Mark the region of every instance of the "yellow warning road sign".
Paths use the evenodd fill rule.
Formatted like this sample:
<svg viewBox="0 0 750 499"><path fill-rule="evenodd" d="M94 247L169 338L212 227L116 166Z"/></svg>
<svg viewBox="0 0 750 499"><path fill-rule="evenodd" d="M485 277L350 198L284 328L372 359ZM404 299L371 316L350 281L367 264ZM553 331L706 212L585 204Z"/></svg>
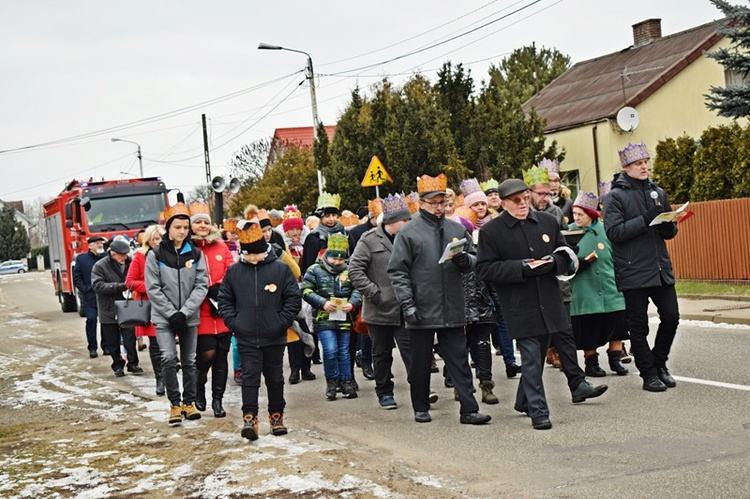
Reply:
<svg viewBox="0 0 750 499"><path fill-rule="evenodd" d="M382 163L377 156L373 156L363 179L361 183L362 187L374 187L382 185L386 181L393 183L393 179L387 171Z"/></svg>

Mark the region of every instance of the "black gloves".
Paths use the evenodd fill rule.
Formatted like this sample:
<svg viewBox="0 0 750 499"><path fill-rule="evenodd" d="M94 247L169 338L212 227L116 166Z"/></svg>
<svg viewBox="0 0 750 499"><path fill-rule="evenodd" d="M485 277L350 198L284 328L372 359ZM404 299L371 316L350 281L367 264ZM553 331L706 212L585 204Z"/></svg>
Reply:
<svg viewBox="0 0 750 499"><path fill-rule="evenodd" d="M583 258L579 258L579 265L578 270L579 272L583 271L587 269L591 266L591 262L588 261Z"/></svg>
<svg viewBox="0 0 750 499"><path fill-rule="evenodd" d="M174 333L179 334L183 334L187 333L188 327L186 317L182 312L177 312L168 318L170 328Z"/></svg>
<svg viewBox="0 0 750 499"><path fill-rule="evenodd" d="M524 260L522 270L524 276L538 276L553 272L556 270L556 264L554 260L551 255L548 255L539 260L545 260L547 262L531 268L530 263L535 260L530 259Z"/></svg>
<svg viewBox="0 0 750 499"><path fill-rule="evenodd" d="M452 262L462 271L466 271L471 270L471 261L468 254L464 251L460 252L452 257Z"/></svg>
<svg viewBox="0 0 750 499"><path fill-rule="evenodd" d="M421 323L421 318L416 309L409 309L409 311L404 310L404 318L407 325L412 324L412 325Z"/></svg>
<svg viewBox="0 0 750 499"><path fill-rule="evenodd" d="M666 212L665 208L661 205L656 205L650 209L642 216L644 220L646 226L648 226L653 220L655 218L660 214Z"/></svg>
<svg viewBox="0 0 750 499"><path fill-rule="evenodd" d="M657 231L658 231L662 238L667 239L674 237L674 223L663 223L656 226Z"/></svg>
<svg viewBox="0 0 750 499"><path fill-rule="evenodd" d="M207 298L215 300L218 300L219 290L221 286L221 284L215 284L213 285L208 287L208 289Z"/></svg>

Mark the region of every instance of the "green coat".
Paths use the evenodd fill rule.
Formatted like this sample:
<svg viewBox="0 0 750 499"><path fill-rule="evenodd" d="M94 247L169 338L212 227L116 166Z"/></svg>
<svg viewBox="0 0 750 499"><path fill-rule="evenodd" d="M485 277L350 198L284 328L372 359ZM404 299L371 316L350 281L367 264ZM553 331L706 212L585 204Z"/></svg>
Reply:
<svg viewBox="0 0 750 499"><path fill-rule="evenodd" d="M584 234L579 243L578 256L581 260L596 250L597 257L587 269L581 270L570 280L572 292L571 316L606 313L625 310L625 302L623 294L618 291L616 285L611 241L607 238L603 224L599 221L595 220L590 227L586 228ZM570 230L579 229L576 225L571 225Z"/></svg>

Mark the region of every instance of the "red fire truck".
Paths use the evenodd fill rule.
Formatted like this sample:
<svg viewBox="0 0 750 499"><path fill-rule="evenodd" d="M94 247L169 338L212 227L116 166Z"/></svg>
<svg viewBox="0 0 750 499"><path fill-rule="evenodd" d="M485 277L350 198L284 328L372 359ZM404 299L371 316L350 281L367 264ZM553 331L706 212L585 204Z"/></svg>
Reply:
<svg viewBox="0 0 750 499"><path fill-rule="evenodd" d="M101 236L109 240L117 235L126 235L132 240L135 234L152 224L158 223L160 214L168 205L167 189L159 177L92 182L71 181L58 196L44 205L45 220L48 234L52 282L63 312L80 311L78 293L73 284L72 273L76 255L88 251L87 239L93 236Z"/></svg>

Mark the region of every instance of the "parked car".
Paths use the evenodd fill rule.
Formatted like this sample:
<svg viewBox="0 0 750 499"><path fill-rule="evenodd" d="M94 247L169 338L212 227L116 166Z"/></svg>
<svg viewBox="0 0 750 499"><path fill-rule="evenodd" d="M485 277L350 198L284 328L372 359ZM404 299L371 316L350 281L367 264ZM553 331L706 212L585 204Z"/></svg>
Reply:
<svg viewBox="0 0 750 499"><path fill-rule="evenodd" d="M23 261L19 260L9 260L0 264L0 274L10 274L23 273L28 271L28 266Z"/></svg>

